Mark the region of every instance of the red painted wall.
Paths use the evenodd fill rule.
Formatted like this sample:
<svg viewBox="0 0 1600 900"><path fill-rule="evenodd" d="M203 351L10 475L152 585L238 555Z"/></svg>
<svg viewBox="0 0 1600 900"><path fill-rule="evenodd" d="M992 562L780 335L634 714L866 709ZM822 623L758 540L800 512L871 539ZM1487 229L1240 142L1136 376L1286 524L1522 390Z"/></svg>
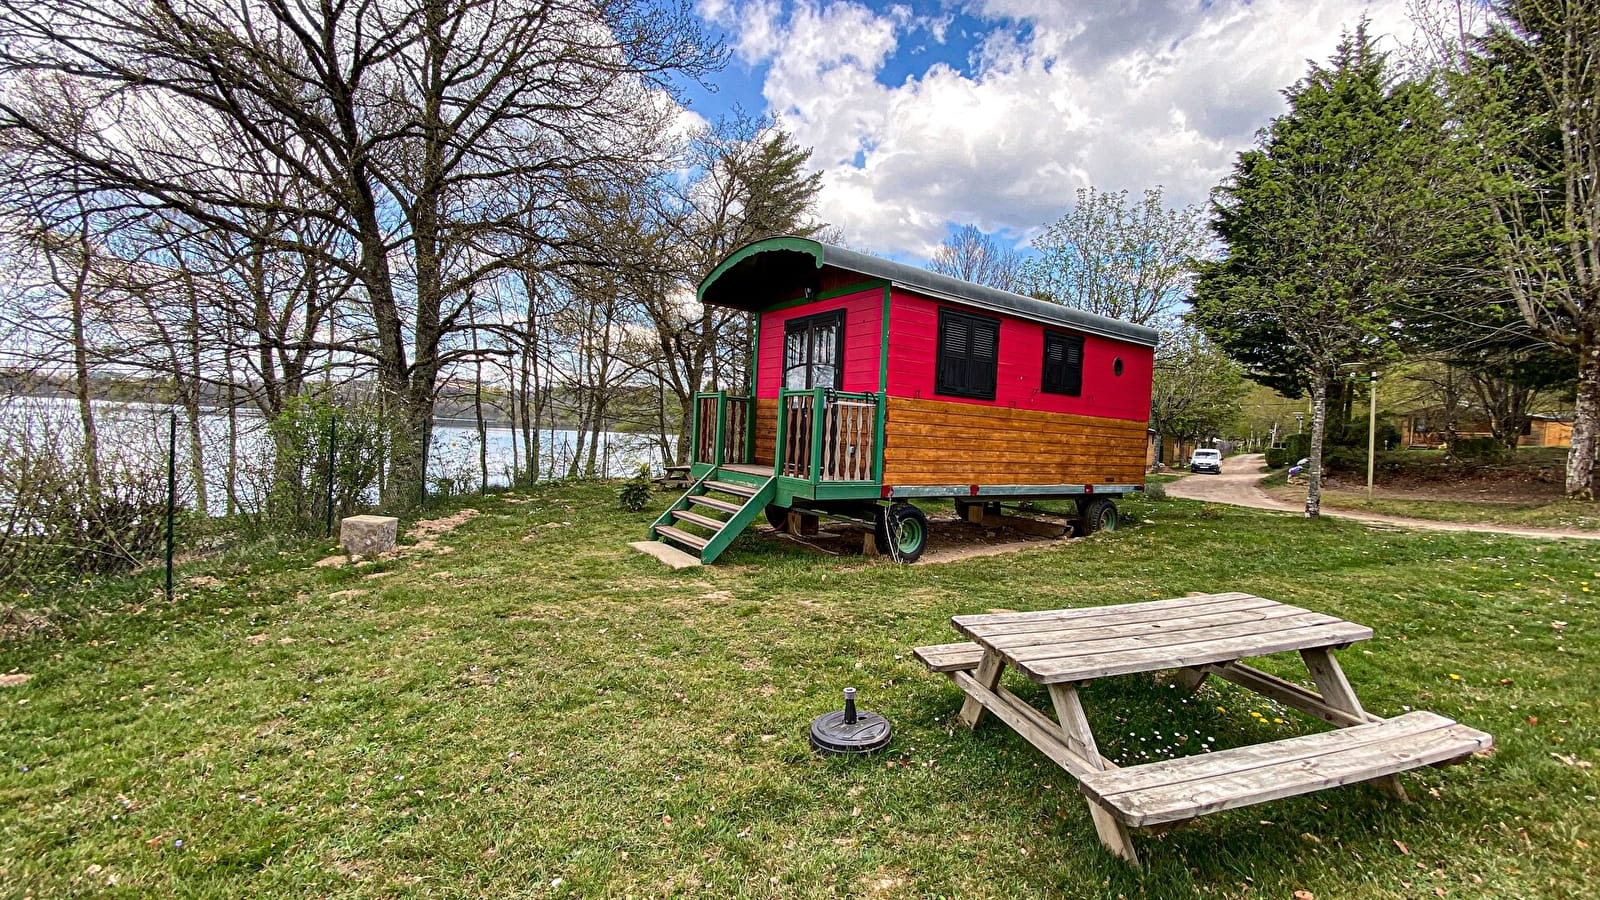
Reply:
<svg viewBox="0 0 1600 900"><path fill-rule="evenodd" d="M883 302L883 288L873 288L856 293L761 314L756 397L777 398L781 382L784 325L789 319L829 312L843 308L845 312L843 377L842 390L852 392L875 392L879 390L881 325Z"/></svg>
<svg viewBox="0 0 1600 900"><path fill-rule="evenodd" d="M1153 349L1085 334L1082 396L1077 397L1041 392L1044 325L1002 315L995 401L940 395L935 392L938 309L942 304L895 288L891 299L888 380L888 394L895 396L1113 418L1144 422L1148 421L1153 365ZM1123 375L1113 376L1113 360L1119 356L1124 362ZM990 313L947 303L952 308L992 315ZM871 354L876 363L876 347Z"/></svg>

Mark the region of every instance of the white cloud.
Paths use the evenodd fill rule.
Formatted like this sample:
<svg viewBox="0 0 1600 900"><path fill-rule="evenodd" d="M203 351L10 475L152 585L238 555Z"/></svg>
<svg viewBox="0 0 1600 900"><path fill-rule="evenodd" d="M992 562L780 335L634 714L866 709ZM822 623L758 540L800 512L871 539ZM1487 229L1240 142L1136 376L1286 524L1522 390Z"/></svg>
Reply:
<svg viewBox="0 0 1600 900"><path fill-rule="evenodd" d="M1143 0L1127 3L1039 3L1035 0L980 0L979 11L995 26L976 48L970 73L937 64L895 86L876 80L901 40L919 29L942 39L949 18L938 28L898 6L879 13L857 3L802 0L784 9L777 0L756 0L736 9L723 0L703 0L701 8L736 33L736 49L748 63L768 65L763 96L825 173L819 215L842 228L852 244L875 251L927 257L951 224L972 224L1020 238L1066 211L1080 186L1135 190L1163 183L1172 202L1201 202L1259 128L1284 109L1280 91L1304 74L1308 59L1327 59L1340 35L1366 13L1376 34L1410 35L1402 0L1222 0L1204 5L1188 0Z"/></svg>

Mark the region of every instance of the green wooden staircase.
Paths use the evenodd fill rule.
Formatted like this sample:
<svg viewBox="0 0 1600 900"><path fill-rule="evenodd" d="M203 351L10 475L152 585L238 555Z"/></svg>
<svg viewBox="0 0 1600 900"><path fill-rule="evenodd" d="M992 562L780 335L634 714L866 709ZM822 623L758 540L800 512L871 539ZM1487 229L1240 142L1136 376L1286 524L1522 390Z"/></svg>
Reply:
<svg viewBox="0 0 1600 900"><path fill-rule="evenodd" d="M715 560L739 534L760 516L776 495L776 477L756 475L718 467L697 481L662 514L650 527L649 538L680 548L707 564Z"/></svg>

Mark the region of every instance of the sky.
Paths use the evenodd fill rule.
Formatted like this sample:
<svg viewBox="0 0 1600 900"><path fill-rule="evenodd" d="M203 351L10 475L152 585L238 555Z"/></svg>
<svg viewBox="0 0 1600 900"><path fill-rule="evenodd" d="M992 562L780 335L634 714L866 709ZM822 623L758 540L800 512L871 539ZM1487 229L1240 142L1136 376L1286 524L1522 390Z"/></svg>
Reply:
<svg viewBox="0 0 1600 900"><path fill-rule="evenodd" d="M813 148L812 166L824 174L818 217L840 228L851 247L911 262L926 260L953 229L969 223L1018 248L1070 208L1080 187L1137 193L1160 184L1170 205L1202 203L1262 127L1286 108L1281 91L1303 76L1310 60L1327 60L1342 34L1367 15L1371 32L1392 50L1411 40L1404 0L862 0L696 0L698 13L733 52L727 68L709 77L713 90L691 87L686 98L692 115L712 119L734 108L775 116L802 146Z"/></svg>

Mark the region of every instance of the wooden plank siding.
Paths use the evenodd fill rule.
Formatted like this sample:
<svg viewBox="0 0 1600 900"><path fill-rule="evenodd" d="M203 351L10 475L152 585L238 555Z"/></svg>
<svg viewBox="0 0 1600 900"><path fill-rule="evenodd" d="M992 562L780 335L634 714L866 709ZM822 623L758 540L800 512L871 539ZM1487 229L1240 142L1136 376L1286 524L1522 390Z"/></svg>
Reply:
<svg viewBox="0 0 1600 900"><path fill-rule="evenodd" d="M754 464L769 466L774 465L777 423L777 399L764 397L756 399L754 458Z"/></svg>
<svg viewBox="0 0 1600 900"><path fill-rule="evenodd" d="M883 483L897 485L983 484L987 485L1140 484L1144 476L1147 428L1144 422L933 400L889 397L885 430Z"/></svg>

